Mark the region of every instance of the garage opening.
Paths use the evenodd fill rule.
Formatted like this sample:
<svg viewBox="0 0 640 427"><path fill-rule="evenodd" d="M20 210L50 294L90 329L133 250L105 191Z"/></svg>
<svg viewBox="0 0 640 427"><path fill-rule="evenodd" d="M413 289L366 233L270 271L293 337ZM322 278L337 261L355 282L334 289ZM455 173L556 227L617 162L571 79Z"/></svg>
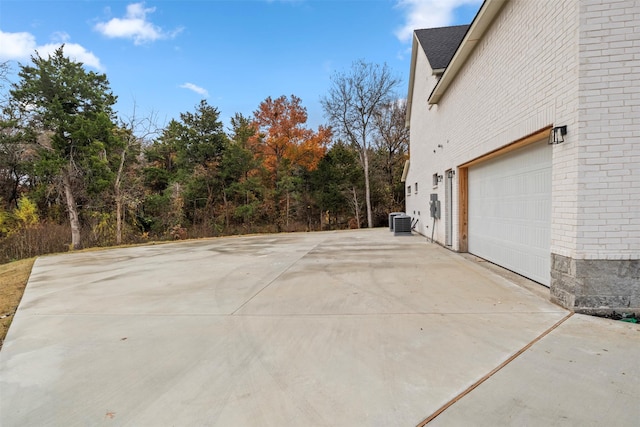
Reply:
<svg viewBox="0 0 640 427"><path fill-rule="evenodd" d="M550 281L551 190L552 148L547 143L548 130L540 135L528 138L527 143L510 146L506 149L465 165L466 204L462 213L466 218L466 227L465 234L467 251L549 287Z"/></svg>

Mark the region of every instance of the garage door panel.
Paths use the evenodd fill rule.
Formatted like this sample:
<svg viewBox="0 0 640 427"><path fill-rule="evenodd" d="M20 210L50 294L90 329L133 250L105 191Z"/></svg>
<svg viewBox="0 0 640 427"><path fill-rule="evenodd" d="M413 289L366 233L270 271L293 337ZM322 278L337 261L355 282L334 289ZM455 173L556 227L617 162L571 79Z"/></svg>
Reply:
<svg viewBox="0 0 640 427"><path fill-rule="evenodd" d="M548 286L549 262L544 260L550 256L542 254L532 255L529 245L519 244L505 246L502 240L487 238L480 243L476 251L471 252L486 259L500 265L505 268L518 273L533 280ZM479 254L491 254L484 256Z"/></svg>
<svg viewBox="0 0 640 427"><path fill-rule="evenodd" d="M489 260L548 286L549 282L550 260L551 186L551 147L543 142L538 142L469 168L468 190L469 200L469 252Z"/></svg>

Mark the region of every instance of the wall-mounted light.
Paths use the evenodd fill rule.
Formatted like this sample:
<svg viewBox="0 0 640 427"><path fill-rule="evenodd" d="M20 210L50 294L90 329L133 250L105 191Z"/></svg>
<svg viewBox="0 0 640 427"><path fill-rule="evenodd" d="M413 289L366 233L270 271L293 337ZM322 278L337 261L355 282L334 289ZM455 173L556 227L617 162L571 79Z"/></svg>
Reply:
<svg viewBox="0 0 640 427"><path fill-rule="evenodd" d="M564 137L567 133L567 126L566 125L562 126L553 127L550 134L548 143L551 144L558 144L564 142Z"/></svg>
<svg viewBox="0 0 640 427"><path fill-rule="evenodd" d="M439 174L437 176L437 180L438 182L442 182L443 178L443 175Z"/></svg>

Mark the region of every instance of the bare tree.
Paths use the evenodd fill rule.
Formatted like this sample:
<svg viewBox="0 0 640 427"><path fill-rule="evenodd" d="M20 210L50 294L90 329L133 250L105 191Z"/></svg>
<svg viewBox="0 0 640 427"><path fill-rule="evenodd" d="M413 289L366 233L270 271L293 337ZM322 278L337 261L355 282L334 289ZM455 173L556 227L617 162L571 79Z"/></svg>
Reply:
<svg viewBox="0 0 640 427"><path fill-rule="evenodd" d="M4 104L8 98L8 94L6 90L9 86L10 82L9 76L11 71L10 65L8 61L0 62L0 103Z"/></svg>
<svg viewBox="0 0 640 427"><path fill-rule="evenodd" d="M374 125L377 131L377 135L375 141L375 145L379 154L383 156L383 166L385 178L385 184L388 188L387 192L390 197L388 208L392 208L399 203L394 192L394 186L399 181L397 176L405 161L409 145L409 129L405 124L405 120L407 108L406 100L400 99L393 102L381 106L376 112L374 116ZM400 194L404 194L403 190Z"/></svg>
<svg viewBox="0 0 640 427"><path fill-rule="evenodd" d="M136 204L129 188L123 189L123 184L127 179L127 167L135 162L145 141L159 133L159 129L156 123L157 118L155 112L151 112L148 117L138 117L136 113L137 107L134 102L133 114L120 123L119 135L122 141L119 152L116 152L117 158L113 186L114 196L116 207L116 245L122 244L122 234L125 202L129 201L129 204Z"/></svg>
<svg viewBox="0 0 640 427"><path fill-rule="evenodd" d="M370 229L373 225L369 171L369 152L378 130L374 124L375 116L381 106L390 104L394 88L400 84L400 79L394 76L386 64L382 65L367 63L362 60L358 60L353 63L350 70L345 72L336 72L332 77L332 85L327 95L322 97L321 101L325 114L334 130L357 148L360 162L364 170L365 186L365 199L367 210L367 224Z"/></svg>
<svg viewBox="0 0 640 427"><path fill-rule="evenodd" d="M11 69L8 61L0 62L0 212L3 208L2 203L8 208L12 205L17 208L20 184L27 176L25 164L28 158L28 144L29 135L18 127L19 115L15 108L11 108L9 101L8 88L10 84L9 76Z"/></svg>

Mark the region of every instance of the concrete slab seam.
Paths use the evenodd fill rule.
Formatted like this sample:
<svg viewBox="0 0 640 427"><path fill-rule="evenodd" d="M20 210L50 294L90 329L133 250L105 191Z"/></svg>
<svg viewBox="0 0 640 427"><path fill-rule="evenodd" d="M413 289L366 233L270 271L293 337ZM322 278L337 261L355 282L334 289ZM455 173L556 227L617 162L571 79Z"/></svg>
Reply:
<svg viewBox="0 0 640 427"><path fill-rule="evenodd" d="M320 243L317 243L308 250L301 256L295 260L288 266L284 269L275 277L248 299L244 302L236 309L231 313L231 316L235 315L241 309L250 302L278 279L299 261L320 245Z"/></svg>
<svg viewBox="0 0 640 427"><path fill-rule="evenodd" d="M557 328L575 314L571 311L569 314L541 334L495 368L452 399L446 403L424 420L419 423L416 427L424 427L442 413L491 377L513 361L547 335Z"/></svg>

